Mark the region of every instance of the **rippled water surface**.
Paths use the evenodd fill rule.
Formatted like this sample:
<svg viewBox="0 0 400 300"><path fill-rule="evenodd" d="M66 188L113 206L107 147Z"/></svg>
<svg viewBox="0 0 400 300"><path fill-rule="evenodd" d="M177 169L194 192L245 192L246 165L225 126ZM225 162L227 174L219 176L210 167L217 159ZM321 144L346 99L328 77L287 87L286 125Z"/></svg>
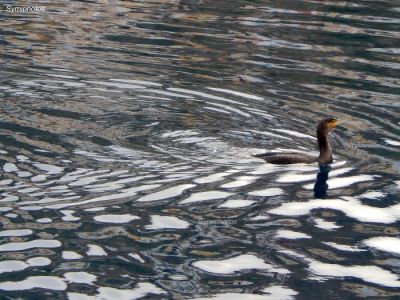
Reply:
<svg viewBox="0 0 400 300"><path fill-rule="evenodd" d="M11 12L2 7L0 38L0 113L0 299L280 299L400 299L400 201L400 100L400 4L396 1L266 1L195 1L98 1L37 1L36 5L46 7L44 12ZM335 159L328 174L316 165L270 165L252 155L266 151L292 150L316 153L315 122L326 116L338 116L339 126L330 136ZM316 181L322 193L314 192Z"/></svg>

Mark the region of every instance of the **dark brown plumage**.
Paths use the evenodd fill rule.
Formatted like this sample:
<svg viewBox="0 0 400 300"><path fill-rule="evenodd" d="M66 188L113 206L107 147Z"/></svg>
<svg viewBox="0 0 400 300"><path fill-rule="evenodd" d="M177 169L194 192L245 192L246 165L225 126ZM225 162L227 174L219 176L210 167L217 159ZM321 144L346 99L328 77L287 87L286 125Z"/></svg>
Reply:
<svg viewBox="0 0 400 300"><path fill-rule="evenodd" d="M337 118L328 118L319 122L317 128L317 135L318 145L320 152L320 156L316 157L305 154L295 152L281 153L264 153L255 155L255 157L263 159L268 163L275 164L287 164L304 163L308 164L317 162L320 164L332 163L332 150L329 143L328 139L328 135L331 130L337 126Z"/></svg>

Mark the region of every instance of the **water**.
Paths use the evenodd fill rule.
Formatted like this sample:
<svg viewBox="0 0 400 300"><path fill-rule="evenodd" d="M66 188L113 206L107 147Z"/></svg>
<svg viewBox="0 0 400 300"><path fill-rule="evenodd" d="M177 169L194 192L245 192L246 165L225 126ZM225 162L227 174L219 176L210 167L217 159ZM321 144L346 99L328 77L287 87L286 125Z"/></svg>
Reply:
<svg viewBox="0 0 400 300"><path fill-rule="evenodd" d="M321 299L396 298L400 296L399 261L400 175L399 32L400 6L394 1L156 1L38 1L35 5L46 7L43 13L3 12L1 19L0 143L1 175L0 222L0 299ZM316 153L315 124L325 116L338 116L339 126L330 136L336 158L330 170L313 165L271 166L251 155L265 151L295 150ZM318 189L314 188L318 172Z"/></svg>

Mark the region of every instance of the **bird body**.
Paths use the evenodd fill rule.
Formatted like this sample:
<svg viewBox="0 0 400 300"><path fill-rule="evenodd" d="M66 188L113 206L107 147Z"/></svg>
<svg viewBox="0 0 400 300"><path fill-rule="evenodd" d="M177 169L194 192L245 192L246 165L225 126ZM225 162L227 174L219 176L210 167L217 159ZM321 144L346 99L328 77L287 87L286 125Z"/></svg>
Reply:
<svg viewBox="0 0 400 300"><path fill-rule="evenodd" d="M286 164L303 163L307 164L317 162L318 157L313 157L313 156L301 153L295 152L287 152L283 153L264 153L255 155L255 157L263 159L267 162L273 164Z"/></svg>

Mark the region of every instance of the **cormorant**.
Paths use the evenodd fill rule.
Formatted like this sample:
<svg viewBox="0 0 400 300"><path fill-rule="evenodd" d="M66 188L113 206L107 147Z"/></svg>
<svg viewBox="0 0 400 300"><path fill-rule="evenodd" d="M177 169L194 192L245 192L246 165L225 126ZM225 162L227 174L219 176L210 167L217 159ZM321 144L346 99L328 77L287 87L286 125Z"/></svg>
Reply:
<svg viewBox="0 0 400 300"><path fill-rule="evenodd" d="M329 132L337 126L337 118L326 118L319 122L317 128L317 135L318 145L320 152L320 156L316 157L301 153L294 152L282 153L264 153L255 155L255 157L263 159L268 163L273 164L287 164L304 163L308 164L318 162L318 164L326 164L332 162L332 149L330 145L328 140L328 136Z"/></svg>

